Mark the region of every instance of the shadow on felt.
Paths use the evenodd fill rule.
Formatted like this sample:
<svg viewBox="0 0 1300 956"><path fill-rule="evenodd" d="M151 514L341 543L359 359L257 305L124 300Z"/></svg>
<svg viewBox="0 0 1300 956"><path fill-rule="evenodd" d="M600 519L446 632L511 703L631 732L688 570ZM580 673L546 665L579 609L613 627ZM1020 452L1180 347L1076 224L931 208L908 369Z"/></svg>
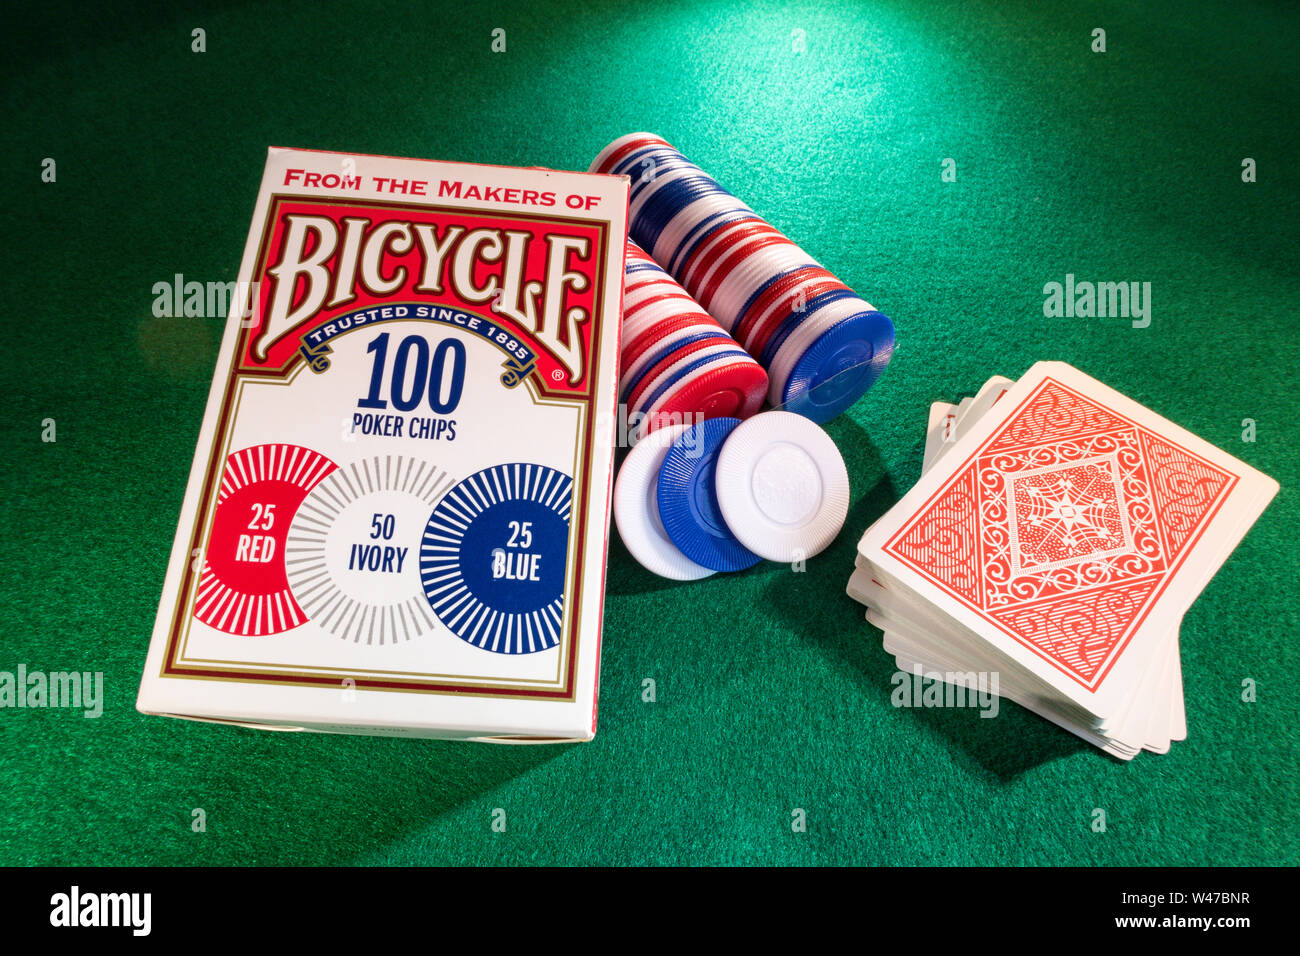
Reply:
<svg viewBox="0 0 1300 956"><path fill-rule="evenodd" d="M611 520L607 561L606 591L607 597L633 597L639 595L652 594L689 587L692 582L676 581L660 577L644 569L628 551Z"/></svg>
<svg viewBox="0 0 1300 956"><path fill-rule="evenodd" d="M341 865L373 858L409 836L444 825L441 819L462 805L478 801L506 783L566 754L573 745L500 745L474 742L306 733L278 733L242 728L212 728L210 732L232 735L229 741L207 741L225 754L223 760L192 770L200 791L207 794L205 806L222 824L225 838L242 842L246 865ZM484 801L483 824L487 828L491 805ZM181 723L180 730L192 735L197 728ZM174 862L203 863L199 857Z"/></svg>
<svg viewBox="0 0 1300 956"><path fill-rule="evenodd" d="M845 593L861 533L901 498L865 430L851 420L832 424L834 438L844 452L852 484L858 488L865 481L870 488L851 505L845 527L831 547L808 562L808 572L775 576L766 589L766 605L819 652L836 660L864 692L898 714L896 719L911 721L929 733L945 738L949 750L964 755L976 770L995 780L1007 783L1036 766L1089 748L1088 744L1007 700L1000 700L997 718L981 718L976 708L893 708L891 676L897 671L893 658L882 649L882 632L864 619L864 608ZM924 442L917 442L914 458L921 461Z"/></svg>

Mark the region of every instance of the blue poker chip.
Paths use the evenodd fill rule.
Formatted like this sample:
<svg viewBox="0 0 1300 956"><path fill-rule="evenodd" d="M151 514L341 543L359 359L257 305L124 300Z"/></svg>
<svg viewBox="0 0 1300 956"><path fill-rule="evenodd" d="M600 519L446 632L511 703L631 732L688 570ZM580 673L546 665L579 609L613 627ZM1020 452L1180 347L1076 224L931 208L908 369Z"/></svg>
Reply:
<svg viewBox="0 0 1300 956"><path fill-rule="evenodd" d="M647 233L657 242L659 236L676 217L693 206L701 199L710 199L736 209L744 207L725 190L711 181L680 177L660 185L642 200L634 200L631 228Z"/></svg>
<svg viewBox="0 0 1300 956"><path fill-rule="evenodd" d="M687 234L679 241L668 263L669 270L674 272L680 268L698 248L710 239L717 231L737 222L746 221L762 221L756 214L747 209L732 209L711 213L691 226Z"/></svg>
<svg viewBox="0 0 1300 956"><path fill-rule="evenodd" d="M637 155L629 157L627 162L622 163L614 170L615 174L625 174L633 177L632 189L634 193L638 193L651 186L667 173L681 171L696 178L704 175L698 168L683 159L650 153L645 155Z"/></svg>
<svg viewBox="0 0 1300 956"><path fill-rule="evenodd" d="M658 476L656 490L660 518L669 537L681 552L698 564L713 570L726 572L745 570L762 559L740 543L724 523L715 488L715 472L718 455L727 437L741 422L739 418L718 417L696 424L679 436L667 453Z"/></svg>
<svg viewBox="0 0 1300 956"><path fill-rule="evenodd" d="M609 175L639 175L641 171L651 168L657 168L660 162L666 159L662 149L654 146L643 146L625 156L609 169Z"/></svg>
<svg viewBox="0 0 1300 956"><path fill-rule="evenodd" d="M626 174L634 166L648 157L660 161L677 163L685 161L685 157L672 147L661 143L646 143L624 156L609 170L610 174Z"/></svg>
<svg viewBox="0 0 1300 956"><path fill-rule="evenodd" d="M611 174L624 174L634 177L634 184L645 184L658 178L661 174L676 170L683 170L698 174L702 173L695 165L677 153L649 148L629 155L611 170Z"/></svg>
<svg viewBox="0 0 1300 956"><path fill-rule="evenodd" d="M795 363L782 392L782 409L803 415L820 424L831 420L850 407L874 384L891 358L894 342L894 328L890 319L879 311L872 310L855 314L834 325L810 344Z"/></svg>
<svg viewBox="0 0 1300 956"><path fill-rule="evenodd" d="M673 161L650 155L641 157L634 157L635 162L621 167L614 172L633 177L630 193L630 197L633 202L646 192L652 192L665 184L671 173L673 181L689 180L694 181L703 181L703 177L699 170L688 163Z"/></svg>

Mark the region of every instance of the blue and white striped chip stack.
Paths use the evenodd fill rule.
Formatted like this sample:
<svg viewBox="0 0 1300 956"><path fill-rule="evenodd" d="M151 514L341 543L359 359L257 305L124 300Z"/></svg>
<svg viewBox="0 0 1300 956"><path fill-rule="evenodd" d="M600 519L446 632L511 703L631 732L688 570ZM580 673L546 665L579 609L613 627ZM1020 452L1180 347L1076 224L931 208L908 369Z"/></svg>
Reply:
<svg viewBox="0 0 1300 956"><path fill-rule="evenodd" d="M590 171L632 176L629 217L631 237L678 281L687 293L762 365L768 374L768 402L824 423L854 404L874 383L891 357L894 343L893 323L664 140L649 133L634 133L614 141L597 156Z"/></svg>

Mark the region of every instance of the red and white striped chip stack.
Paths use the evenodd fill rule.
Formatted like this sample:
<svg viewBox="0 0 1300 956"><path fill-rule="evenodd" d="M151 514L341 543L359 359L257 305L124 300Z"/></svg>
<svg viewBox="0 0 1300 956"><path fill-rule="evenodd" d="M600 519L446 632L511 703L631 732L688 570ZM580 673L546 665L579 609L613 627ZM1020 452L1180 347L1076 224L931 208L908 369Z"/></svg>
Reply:
<svg viewBox="0 0 1300 956"><path fill-rule="evenodd" d="M638 437L668 424L691 423L714 417L746 418L760 410L768 391L768 376L761 366L666 272L631 239L626 248L620 383L620 401L625 405L628 423L635 423Z"/></svg>

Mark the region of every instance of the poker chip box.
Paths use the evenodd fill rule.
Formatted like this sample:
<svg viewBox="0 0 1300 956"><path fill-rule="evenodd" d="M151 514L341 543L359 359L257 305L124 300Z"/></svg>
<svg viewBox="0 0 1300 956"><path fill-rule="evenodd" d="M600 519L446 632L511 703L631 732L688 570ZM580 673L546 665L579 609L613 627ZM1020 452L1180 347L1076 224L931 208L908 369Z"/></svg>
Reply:
<svg viewBox="0 0 1300 956"><path fill-rule="evenodd" d="M588 739L594 734L616 409L619 313L627 232L627 177L279 149L270 150L192 468L138 700L142 712L276 729L511 740Z"/></svg>

